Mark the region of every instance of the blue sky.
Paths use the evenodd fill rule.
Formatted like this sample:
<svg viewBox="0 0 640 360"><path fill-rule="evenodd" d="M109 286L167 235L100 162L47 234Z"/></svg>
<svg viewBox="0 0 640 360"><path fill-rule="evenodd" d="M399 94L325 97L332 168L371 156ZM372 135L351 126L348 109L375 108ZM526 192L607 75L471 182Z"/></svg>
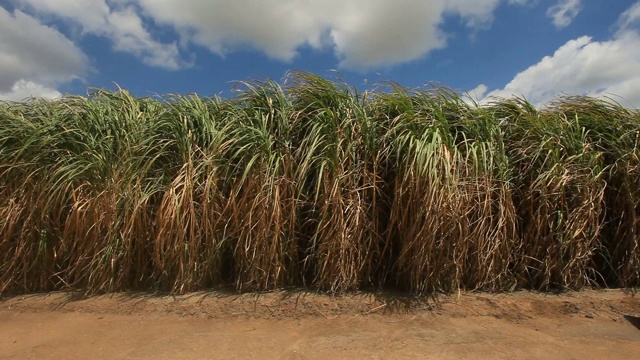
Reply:
<svg viewBox="0 0 640 360"><path fill-rule="evenodd" d="M0 99L19 100L29 96L56 97L62 94L87 94L87 87L114 88L114 82L138 96L173 93L221 94L228 97L233 81L258 79L264 76L280 80L288 70L297 69L330 76L332 69L339 70L349 83L364 89L371 83L388 79L412 87L434 82L471 93L478 101L493 96L524 96L535 104L543 104L563 93L613 97L625 106L640 107L640 0L253 0L0 0Z"/></svg>

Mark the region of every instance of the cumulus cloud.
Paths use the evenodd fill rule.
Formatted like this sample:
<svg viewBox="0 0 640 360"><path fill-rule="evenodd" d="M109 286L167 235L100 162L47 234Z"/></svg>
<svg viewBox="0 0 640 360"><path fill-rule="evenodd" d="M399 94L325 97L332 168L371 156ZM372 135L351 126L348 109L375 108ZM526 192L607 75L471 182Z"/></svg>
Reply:
<svg viewBox="0 0 640 360"><path fill-rule="evenodd" d="M445 46L446 38L440 28L445 15L460 16L469 27L483 27L491 22L493 12L501 0L353 0L349 1L337 0L314 1L308 0L247 0L241 1L219 0L194 0L187 2L171 0L137 0L137 5L141 7L144 15L152 19L157 23L171 27L179 34L183 44L196 44L222 56L239 49L249 48L263 52L272 58L284 61L290 61L295 58L300 47L307 46L318 49L332 49L338 58L341 67L356 70L365 70L410 61L425 55L430 51ZM523 3L527 0L508 0L509 3Z"/></svg>
<svg viewBox="0 0 640 360"><path fill-rule="evenodd" d="M74 25L79 26L83 34L92 34L107 37L112 41L114 50L133 54L142 60L145 64L170 70L174 70L190 66L190 62L182 58L176 42L170 42L166 43L155 40L145 26L132 1L122 0L115 0L108 2L104 0L14 0L24 9L45 17L52 17L70 22Z"/></svg>
<svg viewBox="0 0 640 360"><path fill-rule="evenodd" d="M553 24L558 28L563 28L569 25L582 9L581 0L560 0L557 4L548 8L546 13L548 17L552 18Z"/></svg>
<svg viewBox="0 0 640 360"><path fill-rule="evenodd" d="M480 84L473 89L468 91L462 98L463 98L463 100L469 104L479 103L486 98L487 91L489 90L487 86L484 84Z"/></svg>
<svg viewBox="0 0 640 360"><path fill-rule="evenodd" d="M53 99L63 96L60 92L56 90L34 82L21 79L14 84L8 92L0 91L0 100L15 101L22 101L28 98L38 97L48 99Z"/></svg>
<svg viewBox="0 0 640 360"><path fill-rule="evenodd" d="M220 56L236 51L250 49L262 52L271 58L287 62L292 61L303 47L333 51L342 68L363 71L415 60L446 45L447 34L442 33L441 26L447 16L459 17L466 26L474 30L485 28L493 21L493 12L500 3L523 5L533 0L326 0L189 0L12 0L22 9L46 19L62 20L79 28L80 34L93 34L111 39L115 50L133 54L149 65L169 69L178 69L192 65L192 61L184 61L190 44L203 47ZM179 37L179 42L161 41L154 31L158 25L172 31Z"/></svg>
<svg viewBox="0 0 640 360"><path fill-rule="evenodd" d="M564 94L581 94L598 97L612 97L624 105L640 108L640 33L633 30L625 30L617 33L614 38L608 41L598 42L587 36L583 36L569 41L556 50L552 56L546 56L542 60L516 75L503 89L494 90L485 95L484 101L493 97L525 96L528 100L537 105L542 105Z"/></svg>
<svg viewBox="0 0 640 360"><path fill-rule="evenodd" d="M57 85L71 81L87 73L89 69L89 62L85 54L63 35L55 29L42 24L36 19L18 10L10 13L0 6L0 73L0 99L20 100L25 97L34 96L54 97L60 95L53 88Z"/></svg>

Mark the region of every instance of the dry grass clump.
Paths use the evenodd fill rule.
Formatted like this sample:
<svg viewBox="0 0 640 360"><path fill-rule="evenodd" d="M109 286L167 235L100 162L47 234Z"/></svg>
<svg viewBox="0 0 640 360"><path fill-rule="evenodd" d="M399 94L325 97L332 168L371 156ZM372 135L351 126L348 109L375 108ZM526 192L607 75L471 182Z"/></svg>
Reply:
<svg viewBox="0 0 640 360"><path fill-rule="evenodd" d="M523 288L542 289L640 285L640 113L609 101L568 96L539 111L522 99L501 99L482 107L466 104L456 93L443 88L408 89L392 82L364 94L340 80L332 81L307 73L292 73L283 86L268 80L238 84L238 95L230 99L170 96L161 99L132 97L125 91L97 91L87 97L66 97L55 101L34 100L0 104L0 293L75 288L91 293L138 289L156 289L178 293L231 284L239 291L258 291L298 285L334 293L365 288L393 287L416 293L478 289L496 291Z"/></svg>

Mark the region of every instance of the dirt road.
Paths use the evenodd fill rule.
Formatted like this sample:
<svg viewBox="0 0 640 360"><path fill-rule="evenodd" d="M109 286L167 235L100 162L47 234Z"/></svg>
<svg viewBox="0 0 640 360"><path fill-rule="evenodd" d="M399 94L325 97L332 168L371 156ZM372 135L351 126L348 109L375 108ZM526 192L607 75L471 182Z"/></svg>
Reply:
<svg viewBox="0 0 640 360"><path fill-rule="evenodd" d="M62 293L5 298L0 301L0 359L483 359L640 359L640 332L625 315L640 316L640 294L635 296L619 291L584 291L557 295L522 292L503 295L465 294L428 301L417 301L389 295L356 295L336 297L290 292L240 296L216 293L200 293L177 297L134 294L122 294L78 300L72 294Z"/></svg>

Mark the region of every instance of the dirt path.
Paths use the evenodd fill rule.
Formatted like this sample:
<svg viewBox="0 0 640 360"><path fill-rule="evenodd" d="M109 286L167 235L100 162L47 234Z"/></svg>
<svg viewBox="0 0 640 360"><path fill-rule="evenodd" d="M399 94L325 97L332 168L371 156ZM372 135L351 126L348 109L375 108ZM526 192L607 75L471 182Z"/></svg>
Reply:
<svg viewBox="0 0 640 360"><path fill-rule="evenodd" d="M437 303L412 301L391 296L354 295L343 298L288 292L238 296L212 293L173 297L127 294L75 300L72 295L62 293L9 298L0 301L0 359L465 359L640 359L640 331L623 315L640 316L640 295L634 296L618 291L586 291L560 295L538 294L523 292L505 295L471 294L440 298Z"/></svg>

